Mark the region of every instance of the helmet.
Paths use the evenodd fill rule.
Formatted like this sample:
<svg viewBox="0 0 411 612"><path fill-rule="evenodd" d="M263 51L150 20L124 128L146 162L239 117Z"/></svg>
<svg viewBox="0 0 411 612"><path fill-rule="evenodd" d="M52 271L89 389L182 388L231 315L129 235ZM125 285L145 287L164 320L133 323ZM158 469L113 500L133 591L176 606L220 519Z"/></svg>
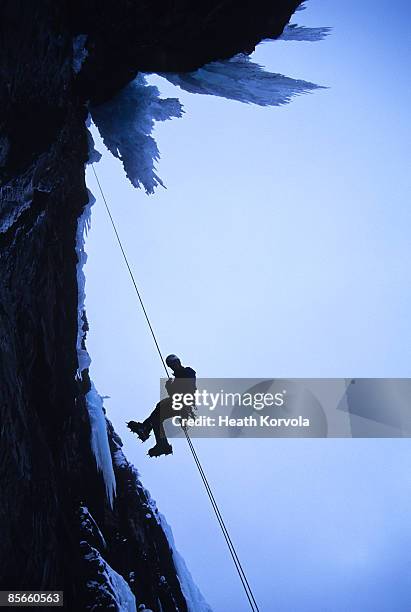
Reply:
<svg viewBox="0 0 411 612"><path fill-rule="evenodd" d="M166 359L166 363L168 367L172 367L172 365L176 362L181 360L174 354L169 354Z"/></svg>

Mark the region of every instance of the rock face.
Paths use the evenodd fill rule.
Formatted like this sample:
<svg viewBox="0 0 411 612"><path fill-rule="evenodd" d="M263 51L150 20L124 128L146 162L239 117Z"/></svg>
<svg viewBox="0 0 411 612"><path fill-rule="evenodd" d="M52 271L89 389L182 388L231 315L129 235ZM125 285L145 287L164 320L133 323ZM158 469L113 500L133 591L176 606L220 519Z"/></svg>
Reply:
<svg viewBox="0 0 411 612"><path fill-rule="evenodd" d="M78 219L88 201L84 169L88 156L86 121L88 105L107 101L141 71L186 71L251 48L264 37L279 36L299 2L295 0L246 1L184 0L147 2L124 0L36 0L0 0L0 343L0 464L1 474L0 519L0 589L64 589L66 610L101 609L133 610L141 602L154 611L187 611L187 603L173 553L154 507L134 470L121 454L121 443L108 422L108 436L118 491L112 508L90 444L91 427L85 396L91 387L86 368L79 376L76 346L78 330L78 299L76 238ZM81 61L73 55L73 43L80 35L85 44Z"/></svg>

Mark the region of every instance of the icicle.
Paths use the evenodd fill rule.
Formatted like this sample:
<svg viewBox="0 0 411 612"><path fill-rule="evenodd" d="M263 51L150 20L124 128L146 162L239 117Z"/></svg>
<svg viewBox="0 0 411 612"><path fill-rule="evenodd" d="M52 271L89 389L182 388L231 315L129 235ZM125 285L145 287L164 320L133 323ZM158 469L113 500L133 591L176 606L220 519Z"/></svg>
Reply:
<svg viewBox="0 0 411 612"><path fill-rule="evenodd" d="M296 24L288 24L285 28L282 34L279 38L280 40L291 41L310 41L310 42L323 40L331 32L331 28L327 27L313 27L315 28L300 26Z"/></svg>
<svg viewBox="0 0 411 612"><path fill-rule="evenodd" d="M176 117L181 117L183 112L180 102L176 99L161 99L158 88L147 84L144 76L140 75L116 96L110 101L91 110L92 117L107 147L114 156L121 159L127 176L132 184L136 187L143 186L147 193L153 193L155 187L164 184L155 172L155 164L159 159L159 152L156 142L151 135L154 125L154 121L162 121Z"/></svg>
<svg viewBox="0 0 411 612"><path fill-rule="evenodd" d="M194 72L188 73L162 73L161 75L172 83L191 93L195 93L213 95L246 103L251 103L263 106L278 106L288 103L293 96L311 91L320 87L310 82L294 79L278 74L266 72L262 67L251 61L247 55L240 54L228 60L213 62Z"/></svg>

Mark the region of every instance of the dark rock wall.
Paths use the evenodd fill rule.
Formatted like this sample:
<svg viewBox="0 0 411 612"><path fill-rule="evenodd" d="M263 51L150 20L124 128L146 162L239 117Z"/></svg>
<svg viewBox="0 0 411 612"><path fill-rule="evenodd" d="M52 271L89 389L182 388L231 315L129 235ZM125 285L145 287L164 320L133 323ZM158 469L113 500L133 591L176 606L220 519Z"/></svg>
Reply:
<svg viewBox="0 0 411 612"><path fill-rule="evenodd" d="M96 571L96 564L85 562L84 548L99 550L106 561L129 581L138 598L155 611L186 610L167 541L158 522L146 520L147 498L131 466L115 467L118 494L113 511L108 505L101 476L97 473L89 442L90 429L84 395L88 390L88 377L76 382L77 290L75 242L78 218L87 202L84 168L88 153L85 123L88 102L96 104L108 99L140 71L189 71L209 61L251 49L261 38L278 35L299 3L294 0L241 2L172 0L167 1L91 0L66 2L54 0L0 0L0 437L0 589L65 589L67 610L84 610L94 596L85 584ZM73 36L87 34L87 58L78 76L72 71ZM83 529L80 510L85 504L106 538L106 547ZM110 426L110 441L113 452L117 449L116 437Z"/></svg>
<svg viewBox="0 0 411 612"><path fill-rule="evenodd" d="M77 322L77 297L75 235L78 217L87 198L84 177L84 164L87 158L87 145L84 128L85 110L72 95L71 38L56 4L11 2L1 2L0 101L0 138L3 143L0 200L0 410L1 430L0 453L0 583L2 588L41 588L74 583L70 579L72 558L79 546L72 525L72 508L82 463L92 466L92 459L87 440L87 413L76 400L78 393L75 382Z"/></svg>

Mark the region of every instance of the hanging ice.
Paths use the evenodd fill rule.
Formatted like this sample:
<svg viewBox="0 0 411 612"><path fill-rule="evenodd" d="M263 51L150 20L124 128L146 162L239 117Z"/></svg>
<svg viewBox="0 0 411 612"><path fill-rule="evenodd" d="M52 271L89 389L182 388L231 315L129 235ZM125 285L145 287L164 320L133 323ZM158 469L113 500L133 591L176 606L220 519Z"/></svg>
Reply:
<svg viewBox="0 0 411 612"><path fill-rule="evenodd" d="M288 24L285 28L282 34L279 38L280 40L293 41L319 41L323 39L330 34L331 28L327 27L315 27L315 28L300 26L296 24Z"/></svg>
<svg viewBox="0 0 411 612"><path fill-rule="evenodd" d="M91 109L92 118L99 130L105 144L112 154L122 161L127 176L135 187L144 187L147 193L153 193L156 186L164 185L155 171L155 166L159 158L159 152L152 134L154 122L182 116L182 106L176 98L161 99L157 87L148 85L143 75L139 75L133 82L129 84L115 97L104 104ZM309 92L320 87L312 83L265 71L262 67L251 61L247 55L240 54L228 60L212 62L197 70L189 73L160 73L165 79L191 93L209 94L246 103L252 103L262 106L276 106L288 103L293 96ZM285 40L320 40L328 34L330 28L305 28L294 24L286 27L281 38Z"/></svg>
<svg viewBox="0 0 411 612"><path fill-rule="evenodd" d="M88 189L88 202L84 208L82 215L78 218L76 241L76 250L78 262L77 267L78 302L77 317L77 345L78 367L77 375L81 378L81 372L90 366L91 360L85 346L85 340L87 324L85 317L85 277L83 269L87 259L87 255L84 248L85 236L90 228L91 220L91 208L95 202L95 198Z"/></svg>
<svg viewBox="0 0 411 612"><path fill-rule="evenodd" d="M312 83L301 80L296 80L280 74L266 72L262 67L251 61L247 55L240 54L228 60L213 62L196 71L189 73L162 73L161 75L172 83L191 93L197 93L217 96L246 103L252 103L262 106L276 106L288 103L293 96L311 91L320 87Z"/></svg>
<svg viewBox="0 0 411 612"><path fill-rule="evenodd" d="M140 75L110 101L91 110L92 117L99 130L105 144L114 156L121 159L128 178L135 187L143 186L147 193L153 193L155 187L164 184L155 172L155 163L159 158L159 153L156 142L151 135L155 121L161 121L182 116L182 107L178 99L161 99L158 88L147 84L145 78Z"/></svg>
<svg viewBox="0 0 411 612"><path fill-rule="evenodd" d="M89 415L91 431L91 445L96 460L97 468L102 472L110 505L112 506L116 488L116 484L108 438L106 420L103 408L103 401L91 381L91 387L86 396L86 403ZM77 350L78 364L77 377L81 379L83 370L88 370L91 361L85 345L85 339L88 326L85 311L85 277L83 268L87 260L87 255L84 248L85 235L90 227L91 208L95 201L90 191L88 191L88 202L85 207L82 214L78 220L76 240L76 251L78 260L77 269L78 302L77 319Z"/></svg>
<svg viewBox="0 0 411 612"><path fill-rule="evenodd" d="M103 401L101 397L97 392L93 383L91 381L91 388L86 397L87 406L89 414L91 430L91 444L98 469L102 472L110 505L113 506L113 501L116 491L116 484L108 438L106 420L103 408Z"/></svg>

